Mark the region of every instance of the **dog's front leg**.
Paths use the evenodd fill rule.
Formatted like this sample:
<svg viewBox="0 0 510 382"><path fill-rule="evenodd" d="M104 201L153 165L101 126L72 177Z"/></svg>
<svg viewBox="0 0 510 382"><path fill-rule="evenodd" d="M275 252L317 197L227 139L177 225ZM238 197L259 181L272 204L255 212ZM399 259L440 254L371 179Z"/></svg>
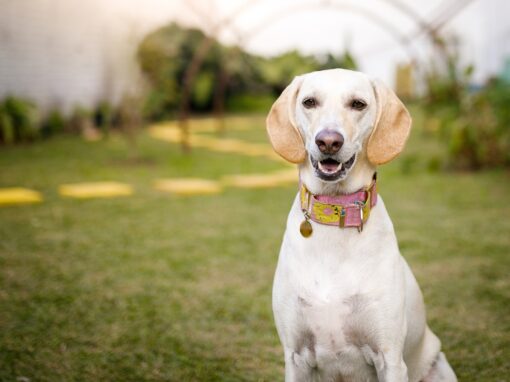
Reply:
<svg viewBox="0 0 510 382"><path fill-rule="evenodd" d="M291 349L285 349L285 382L311 382L313 379L313 369L307 361L307 354L301 354ZM305 348L304 352L308 351Z"/></svg>
<svg viewBox="0 0 510 382"><path fill-rule="evenodd" d="M379 377L379 370L378 373L378 377L380 382L408 382L408 378L407 367L400 355L399 359L394 360L385 362L385 367L381 377Z"/></svg>
<svg viewBox="0 0 510 382"><path fill-rule="evenodd" d="M407 366L403 360L402 353L397 350L375 353L370 347L366 346L362 348L363 354L368 363L373 365L376 371L379 382L407 382L408 380Z"/></svg>

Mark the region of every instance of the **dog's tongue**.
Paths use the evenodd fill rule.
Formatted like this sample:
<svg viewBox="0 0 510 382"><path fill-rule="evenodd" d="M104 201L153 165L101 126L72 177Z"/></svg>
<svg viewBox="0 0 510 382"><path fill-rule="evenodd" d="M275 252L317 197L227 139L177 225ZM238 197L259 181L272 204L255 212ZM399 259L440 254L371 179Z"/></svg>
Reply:
<svg viewBox="0 0 510 382"><path fill-rule="evenodd" d="M328 172L334 172L338 169L338 165L340 165L336 162L333 162L325 161L321 163L323 170L324 170Z"/></svg>
<svg viewBox="0 0 510 382"><path fill-rule="evenodd" d="M339 165L341 164L337 162L337 161L329 159L327 159L318 163L321 165L319 166L322 171L328 173L333 173L339 170Z"/></svg>

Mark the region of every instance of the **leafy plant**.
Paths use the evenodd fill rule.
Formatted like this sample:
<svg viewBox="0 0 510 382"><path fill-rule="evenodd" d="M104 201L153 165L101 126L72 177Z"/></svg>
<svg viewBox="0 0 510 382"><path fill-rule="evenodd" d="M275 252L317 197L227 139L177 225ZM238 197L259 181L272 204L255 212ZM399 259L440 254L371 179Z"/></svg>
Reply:
<svg viewBox="0 0 510 382"><path fill-rule="evenodd" d="M450 151L452 164L456 167L471 169L477 169L485 167L510 166L510 121L508 107L510 100L510 86L498 81L494 81L478 93L465 95L460 106L457 120L450 124Z"/></svg>
<svg viewBox="0 0 510 382"><path fill-rule="evenodd" d="M56 134L61 133L64 131L66 123L64 118L60 111L54 110L50 112L42 126L41 131L42 136L47 138Z"/></svg>
<svg viewBox="0 0 510 382"><path fill-rule="evenodd" d="M5 144L11 144L15 142L15 135L14 128L11 117L4 106L4 105L0 104L0 140Z"/></svg>
<svg viewBox="0 0 510 382"><path fill-rule="evenodd" d="M463 67L460 63L458 54L455 50L455 44L451 45L442 42L442 71L435 63L426 77L427 89L427 94L425 98L425 105L433 123L427 124L436 126L439 120L438 138L447 142L449 155L448 160L448 167L473 170L487 167L510 166L510 110L508 106L510 102L510 85L502 80L495 79L489 82L481 89L474 89L470 86L474 69L472 65Z"/></svg>
<svg viewBox="0 0 510 382"><path fill-rule="evenodd" d="M114 109L110 103L106 101L102 101L98 105L94 116L95 124L103 133L107 137L109 134L113 123L114 115Z"/></svg>
<svg viewBox="0 0 510 382"><path fill-rule="evenodd" d="M225 46L218 41L212 40L198 29L187 29L175 24L170 24L148 35L139 46L137 55L140 66L151 86L144 105L144 115L151 119L162 119L172 115L179 106L183 96L184 78L197 52L203 52L205 45L209 44L209 49L203 58L203 62L191 83L190 94L191 110L201 112L209 112L225 101L226 105L236 104L235 97L273 97L280 93L296 75L316 70L342 67L352 69L356 67L356 62L350 51L338 56L329 55L319 57L304 55L297 51L291 51L269 58L259 56L248 53L238 46Z"/></svg>
<svg viewBox="0 0 510 382"><path fill-rule="evenodd" d="M138 49L137 56L141 68L152 87L148 100L145 106L145 113L149 118L167 117L170 110L175 110L179 104L181 95L180 90L183 84L184 74L195 52L206 37L199 29L184 29L173 23L151 33L143 40ZM203 68L214 71L217 67L213 51L218 49L217 42L204 62Z"/></svg>
<svg viewBox="0 0 510 382"><path fill-rule="evenodd" d="M38 137L39 115L36 107L34 104L27 100L11 96L6 98L0 106L0 116L1 138L4 143L24 142L32 140Z"/></svg>

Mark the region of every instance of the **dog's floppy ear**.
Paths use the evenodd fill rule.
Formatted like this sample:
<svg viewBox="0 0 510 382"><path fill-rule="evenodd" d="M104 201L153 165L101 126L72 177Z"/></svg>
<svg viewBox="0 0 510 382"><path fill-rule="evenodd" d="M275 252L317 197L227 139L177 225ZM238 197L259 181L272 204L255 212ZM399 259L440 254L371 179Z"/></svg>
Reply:
<svg viewBox="0 0 510 382"><path fill-rule="evenodd" d="M283 158L288 161L294 163L300 163L304 161L306 157L306 152L303 140L296 126L294 118L296 100L299 89L302 82L302 77L296 77L287 87L282 93L278 99L274 102L266 120L266 126L270 141L274 150Z"/></svg>
<svg viewBox="0 0 510 382"><path fill-rule="evenodd" d="M380 81L376 79L373 83L374 91L377 103L377 115L375 124L371 134L368 140L367 151L368 160L375 165L387 163L400 154L404 147L410 132L412 121L411 117L407 109L393 91Z"/></svg>

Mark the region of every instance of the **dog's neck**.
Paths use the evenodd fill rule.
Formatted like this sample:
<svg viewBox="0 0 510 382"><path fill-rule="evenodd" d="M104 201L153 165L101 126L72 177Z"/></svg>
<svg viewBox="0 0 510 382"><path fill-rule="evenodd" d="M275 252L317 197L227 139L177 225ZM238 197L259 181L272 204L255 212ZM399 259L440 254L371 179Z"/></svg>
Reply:
<svg viewBox="0 0 510 382"><path fill-rule="evenodd" d="M300 177L301 181L310 192L315 195L325 195L332 196L353 193L371 184L374 174L376 170L375 166L370 165L367 160L358 160L345 179L337 182L326 182L318 178L313 167L306 163L299 166Z"/></svg>

